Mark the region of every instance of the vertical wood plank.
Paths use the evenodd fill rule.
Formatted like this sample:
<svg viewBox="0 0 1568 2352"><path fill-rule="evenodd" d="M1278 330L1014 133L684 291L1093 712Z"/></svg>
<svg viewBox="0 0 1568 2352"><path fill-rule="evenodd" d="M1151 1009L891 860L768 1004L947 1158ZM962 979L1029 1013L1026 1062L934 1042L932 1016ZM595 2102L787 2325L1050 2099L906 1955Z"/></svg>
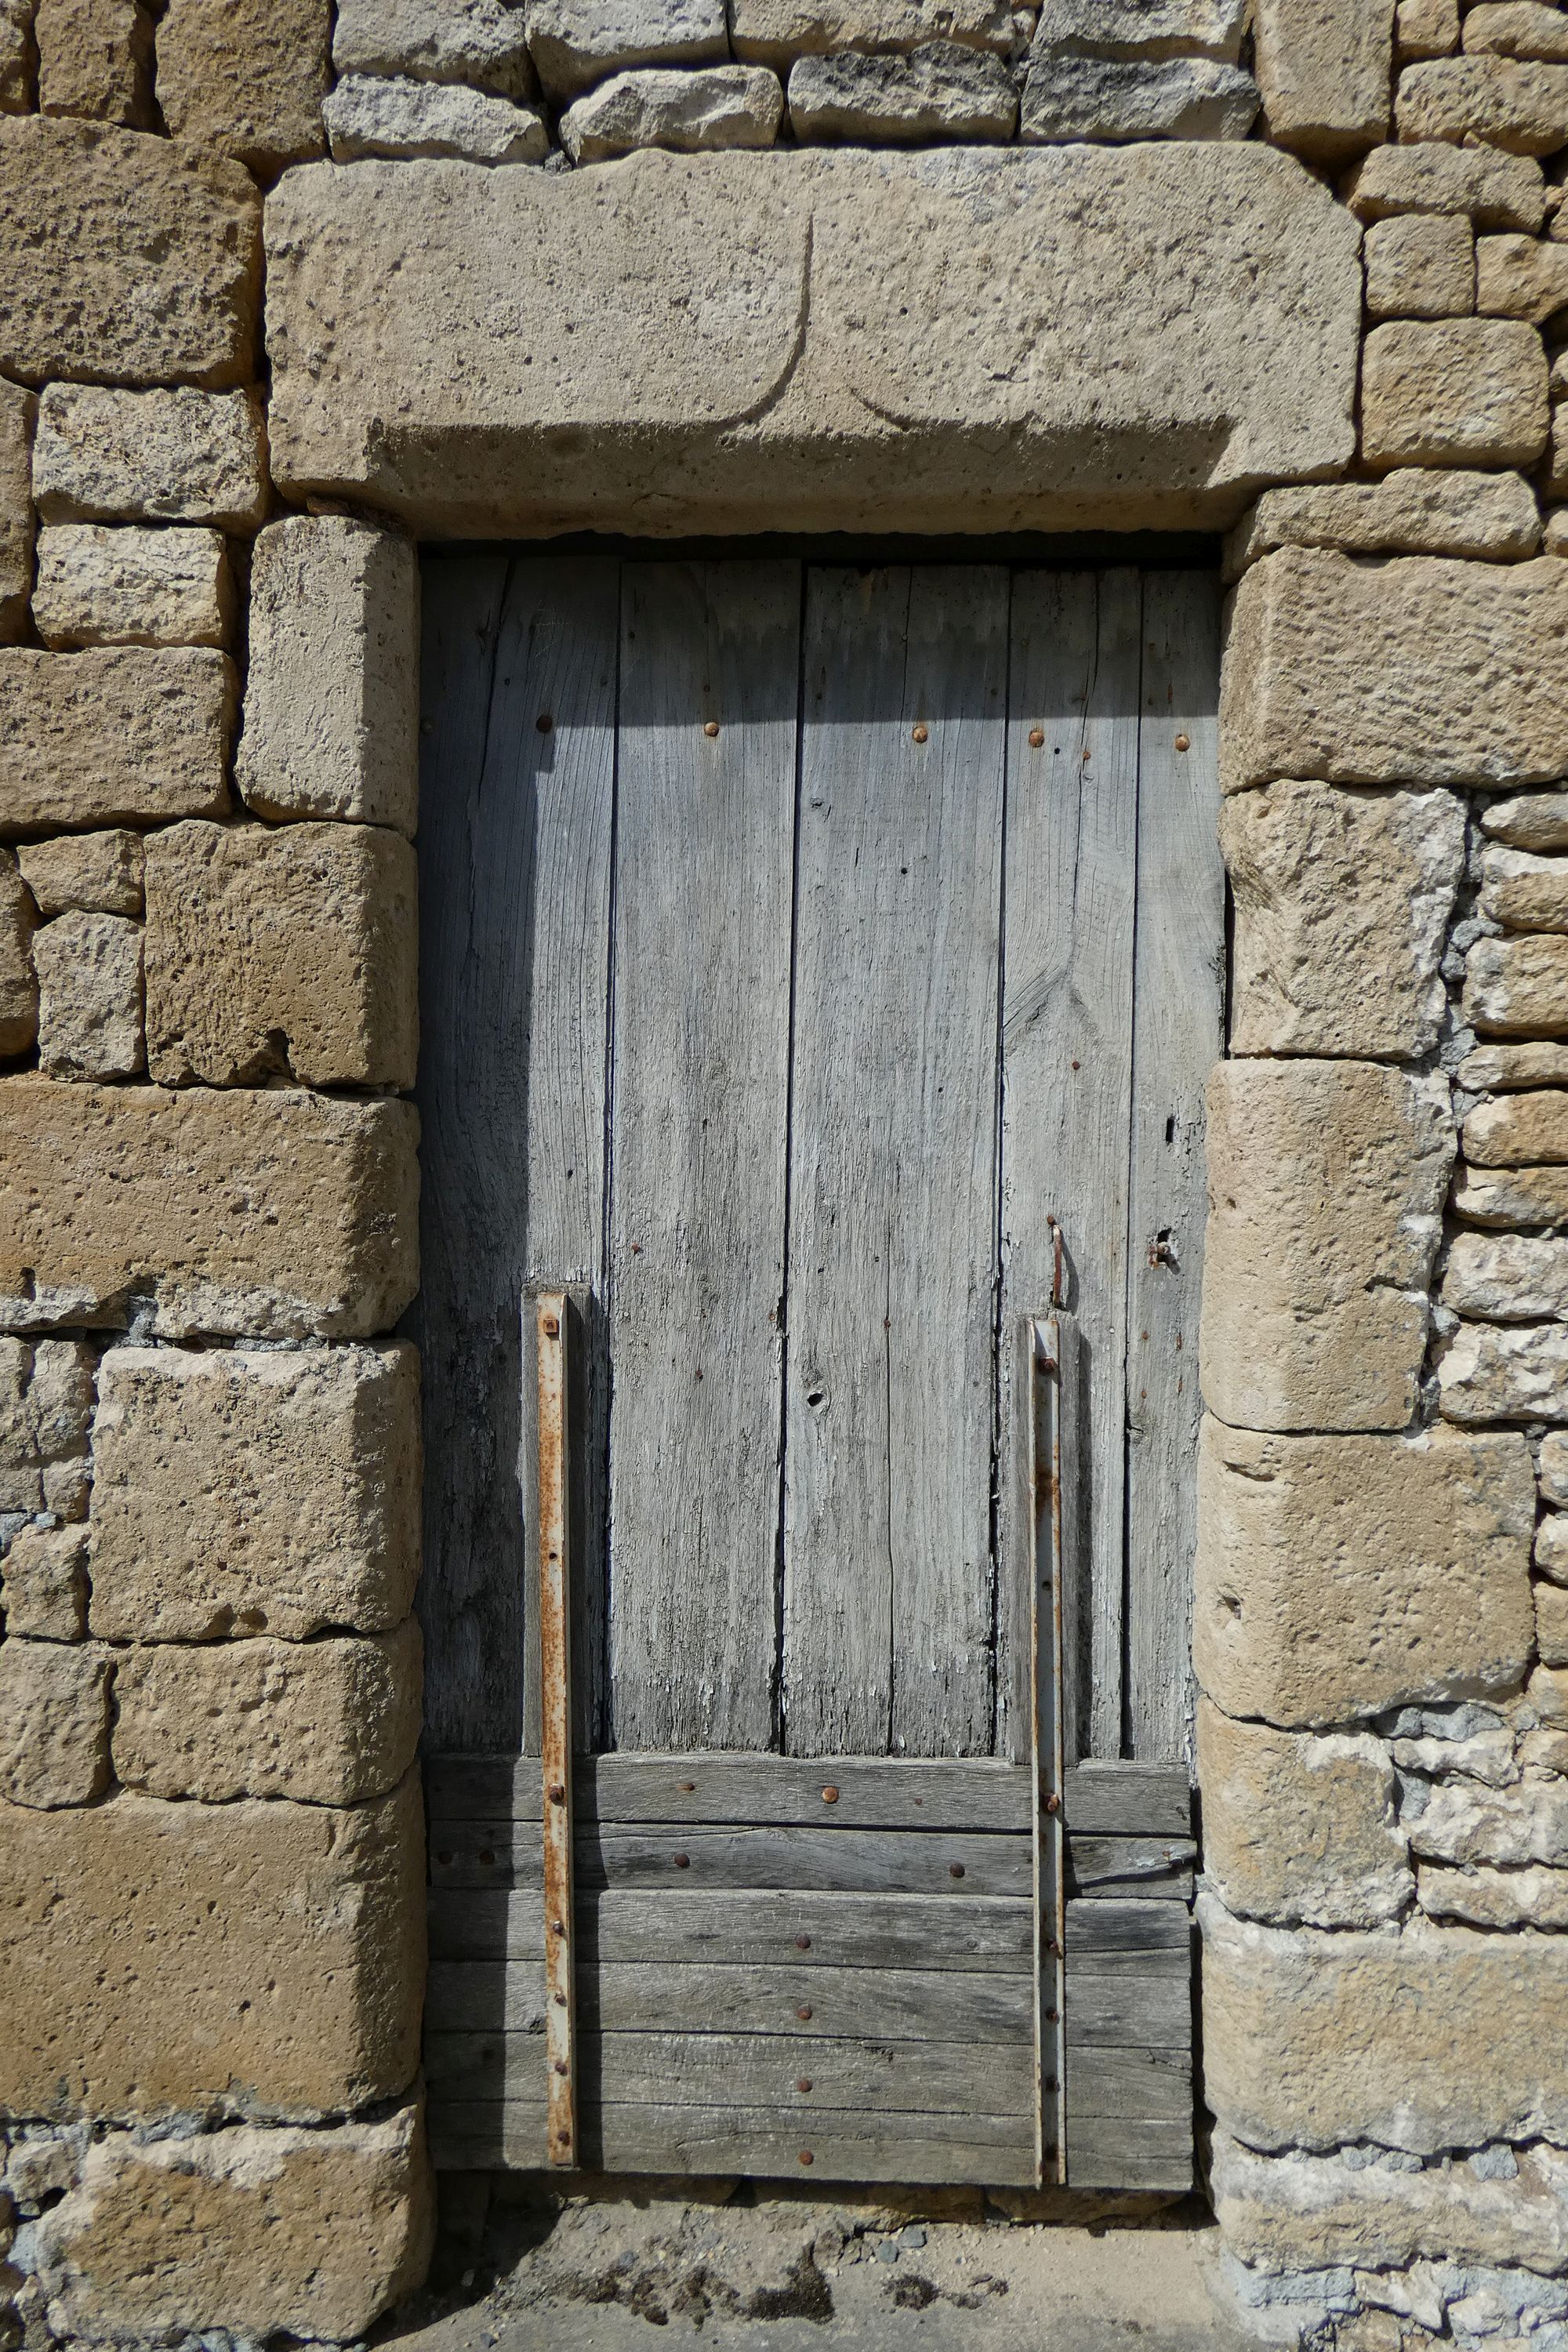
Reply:
<svg viewBox="0 0 1568 2352"><path fill-rule="evenodd" d="M420 843L421 944L422 1291L412 1325L422 1349L426 1444L425 1569L418 1603L426 1642L426 1744L435 1750L516 1750L537 1722L537 1620L527 1567L528 1427L521 1405L534 1373L519 1341L529 1286L602 1279L605 1102L617 568L605 562L434 559L426 565ZM595 1650L584 1640L578 1678L592 1713ZM590 1516L581 1539L590 1563L600 1538Z"/></svg>
<svg viewBox="0 0 1568 2352"><path fill-rule="evenodd" d="M1088 1754L1119 1756L1121 1741L1128 1192L1131 1071L1141 604L1139 575L1116 569L1103 573L1026 572L1014 581L1009 714L1003 1045L1002 1241L1004 1313L1034 1311L1051 1293L1052 1216L1065 1233L1066 1304L1080 1337L1087 1486L1085 1542L1090 1588L1090 1693L1079 1739ZM1005 1688L1013 1712L1004 1752L1026 1752L1015 1722L1023 1693L1017 1661L1024 1629L1006 1619ZM1017 1532L1002 1528L1010 1603L1019 1592Z"/></svg>
<svg viewBox="0 0 1568 2352"><path fill-rule="evenodd" d="M1207 572L1152 572L1144 578L1128 1303L1127 1752L1137 1759L1190 1756L1192 1735L1190 1634L1199 1399L1196 1351L1205 1206L1203 1121L1204 1083L1222 1049L1225 886L1217 837L1218 586Z"/></svg>
<svg viewBox="0 0 1568 2352"><path fill-rule="evenodd" d="M628 565L625 583L616 905L610 1321L615 1381L611 1417L611 1715L615 1745L652 1749L772 1747L774 1732L789 1009L800 594L796 564Z"/></svg>
<svg viewBox="0 0 1568 2352"><path fill-rule="evenodd" d="M786 1744L793 1753L988 1754L993 1744L994 1600L990 1517L994 1420L997 969L1008 578L1000 569L815 571L808 578L802 769L792 1133L784 1616Z"/></svg>

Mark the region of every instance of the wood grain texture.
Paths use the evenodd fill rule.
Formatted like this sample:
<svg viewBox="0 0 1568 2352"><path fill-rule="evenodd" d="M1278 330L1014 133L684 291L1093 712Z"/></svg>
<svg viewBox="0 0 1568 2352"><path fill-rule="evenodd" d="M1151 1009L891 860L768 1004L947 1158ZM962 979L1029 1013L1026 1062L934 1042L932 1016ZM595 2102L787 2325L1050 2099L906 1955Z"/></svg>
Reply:
<svg viewBox="0 0 1568 2352"><path fill-rule="evenodd" d="M1150 2189L1186 2190L1192 2187L1194 2177L1193 2127L1190 2120L1086 2118L1079 2122L1069 2117L1067 2128L1067 2165L1069 2186L1081 2189Z"/></svg>
<svg viewBox="0 0 1568 2352"><path fill-rule="evenodd" d="M997 961L1005 761L1007 575L998 569L812 572L806 607L795 973L784 1584L785 1744L793 1753L988 1754L994 1742L994 1589L990 1527L994 1412Z"/></svg>
<svg viewBox="0 0 1568 2352"><path fill-rule="evenodd" d="M600 2032L774 2033L889 2042L956 2041L1005 2045L1026 2064L1032 2047L1032 1988L1026 1973L963 1967L789 1966L658 1961L605 1961L584 1974L579 2002L579 2027ZM431 1967L426 2017L427 2032L540 2034L543 2021L542 1962L530 1957L510 1962L437 1959Z"/></svg>
<svg viewBox="0 0 1568 2352"><path fill-rule="evenodd" d="M1086 1666L1089 1695L1081 1752L1116 1757L1121 1752L1126 1263L1133 986L1141 583L1135 572L1020 573L1014 582L1008 738L1002 1096L1002 1269L1004 1318L1036 1310L1050 1295L1053 1216L1065 1234L1068 1308L1082 1342L1087 1478L1085 1538L1091 1594Z"/></svg>
<svg viewBox="0 0 1568 2352"><path fill-rule="evenodd" d="M605 1056L617 589L612 564L480 558L435 562L425 605L419 876L421 904L422 1292L410 1326L422 1351L425 1450L425 1569L417 1602L425 1631L426 1740L439 1748L521 1748L537 1717L536 1624L526 1567L530 1499L522 1399L533 1374L519 1343L528 1288L602 1278ZM579 1736L593 1741L602 1616L596 1582L587 1576L578 1648ZM582 1541L590 1559L602 1542L603 1517L591 1495Z"/></svg>
<svg viewBox="0 0 1568 2352"><path fill-rule="evenodd" d="M614 1754L576 1759L574 1804L580 1819L621 1822L830 1823L837 1827L959 1829L1029 1833L1030 1770L982 1759L935 1760L828 1757L809 1760L732 1751L659 1755ZM510 1757L432 1756L426 1760L426 1801L432 1828L442 1822L505 1822L531 1805L537 1776ZM1097 1820L1088 1827L1163 1828L1164 1822Z"/></svg>
<svg viewBox="0 0 1568 2352"><path fill-rule="evenodd" d="M1190 1635L1196 1510L1194 1469L1201 1410L1196 1358L1206 1197L1203 1116L1205 1077L1224 1049L1225 877L1218 845L1217 710L1219 632L1218 585L1209 573L1173 571L1145 575L1139 759L1138 872L1128 1266L1127 1668L1124 1746L1134 1758L1190 1757L1194 1732Z"/></svg>
<svg viewBox="0 0 1568 2352"><path fill-rule="evenodd" d="M585 2159L605 2170L739 2174L826 2180L914 2180L936 2184L1028 2185L1036 2177L1026 2127L1011 2117L880 2116L854 2109L816 2108L799 2122L774 2110L605 2104L584 2137ZM542 2107L453 2102L432 2106L429 2121L432 2151L437 2167L462 2169L528 2163Z"/></svg>
<svg viewBox="0 0 1568 2352"><path fill-rule="evenodd" d="M952 1899L976 1895L1030 1896L1032 1886L1032 1850L1026 1837L959 1832L929 1833L784 1826L583 1824L575 1841L575 1883L580 1891L648 1885L752 1890L927 1894ZM445 1829L432 1851L430 1876L433 1888L540 1884L540 1842L532 1824L521 1823L482 1844L472 1844Z"/></svg>
<svg viewBox="0 0 1568 2352"><path fill-rule="evenodd" d="M795 564L627 565L624 572L617 814L609 1322L614 1379L610 1459L610 1729L615 1746L770 1748L774 1743L782 1345L800 577Z"/></svg>
<svg viewBox="0 0 1568 2352"><path fill-rule="evenodd" d="M1078 1836L1068 1840L1068 1871L1069 1895L1079 1899L1112 1899L1148 1896L1189 1903L1192 1899L1195 1847L1190 1841L1171 1838L1145 1839L1118 1837Z"/></svg>

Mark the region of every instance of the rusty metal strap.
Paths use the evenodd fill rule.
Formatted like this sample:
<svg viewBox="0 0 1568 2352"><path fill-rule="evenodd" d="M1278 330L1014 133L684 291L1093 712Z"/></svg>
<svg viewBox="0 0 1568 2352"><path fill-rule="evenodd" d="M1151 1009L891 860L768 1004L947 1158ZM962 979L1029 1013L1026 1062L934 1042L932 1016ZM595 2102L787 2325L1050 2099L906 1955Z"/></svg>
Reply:
<svg viewBox="0 0 1568 2352"><path fill-rule="evenodd" d="M568 1381L569 1310L565 1295L552 1292L537 1298L539 1617L541 1654L541 1737L547 2084L545 2161L552 2168L574 2167L577 2162L573 1851Z"/></svg>

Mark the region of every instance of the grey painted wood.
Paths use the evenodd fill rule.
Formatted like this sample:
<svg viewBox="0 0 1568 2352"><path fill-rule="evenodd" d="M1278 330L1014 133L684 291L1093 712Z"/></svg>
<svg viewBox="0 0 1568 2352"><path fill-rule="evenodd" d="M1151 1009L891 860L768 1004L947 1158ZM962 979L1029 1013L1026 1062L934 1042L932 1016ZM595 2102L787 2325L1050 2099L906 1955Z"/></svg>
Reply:
<svg viewBox="0 0 1568 2352"><path fill-rule="evenodd" d="M938 2041L1004 2044L1025 2061L1032 2046L1032 1988L1026 1974L978 1967L730 1965L660 1960L604 1961L583 1972L579 1993L579 2024L599 2032L742 2032L889 2041ZM434 1959L431 1967L426 2012L427 2031L540 2033L543 2023L543 1964L532 1953L509 1961Z"/></svg>
<svg viewBox="0 0 1568 2352"><path fill-rule="evenodd" d="M584 1959L601 1966L611 1960L678 1964L699 1959L742 1965L989 1969L1029 1976L1033 1914L1029 1902L994 1897L638 1890L581 1895L576 1909ZM490 1959L534 1957L543 1929L538 1891L437 1890L428 1907L432 1958Z"/></svg>
<svg viewBox="0 0 1568 2352"><path fill-rule="evenodd" d="M772 2110L606 2104L584 2133L585 2159L608 2171L714 2172L827 2180L914 2180L937 2184L1027 2185L1034 2180L1033 2148L1025 2144L1026 2126L1011 2117L878 2116L853 2110L818 2108L798 2121ZM440 2169L536 2164L542 2105L452 2102L432 2106L429 2122L433 2156Z"/></svg>
<svg viewBox="0 0 1568 2352"><path fill-rule="evenodd" d="M784 1743L793 1753L988 1754L993 1745L994 1585L990 1530L994 1403L995 1049L1008 578L1000 569L811 572L805 622L791 1171L784 1601Z"/></svg>
<svg viewBox="0 0 1568 2352"><path fill-rule="evenodd" d="M636 1748L768 1748L773 1744L780 1407L800 580L795 564L663 565L626 565L624 575L616 893L610 1316L614 1380L610 1464L610 1712L613 1743Z"/></svg>
<svg viewBox="0 0 1568 2352"><path fill-rule="evenodd" d="M1217 837L1218 583L1208 573L1170 571L1144 577L1128 1289L1127 1749L1137 1758L1191 1755L1193 1708L1190 1644L1199 1394L1197 1344L1206 1194L1203 1141L1204 1083L1223 1048L1225 880Z"/></svg>
<svg viewBox="0 0 1568 2352"><path fill-rule="evenodd" d="M1173 1838L1149 1839L1083 1836L1068 1838L1068 1894L1079 1899L1152 1896L1188 1903L1192 1900L1195 1848L1191 1841Z"/></svg>
<svg viewBox="0 0 1568 2352"><path fill-rule="evenodd" d="M1185 1835L1191 1832L1193 1806L1189 1770L1184 1763L1166 1765L1089 1759L1067 1769L1063 1813L1071 1831L1086 1833L1162 1835Z"/></svg>
<svg viewBox="0 0 1568 2352"><path fill-rule="evenodd" d="M537 1670L526 1554L521 1396L532 1375L520 1350L521 1293L532 1283L599 1280L602 1256L605 1040L616 595L615 567L599 562L504 562L485 558L435 563L426 604L419 856L421 908L422 1295L412 1326L422 1350L426 1459L425 1566L418 1604L425 1629L426 1739L437 1748L520 1747L526 1734ZM583 1731L591 1734L597 1672L596 1593L589 1590L578 1656ZM582 1531L592 1555L603 1517Z"/></svg>
<svg viewBox="0 0 1568 2352"><path fill-rule="evenodd" d="M576 1759L573 1799L578 1819L626 1822L830 1823L837 1827L955 1829L1029 1833L1030 1779L1028 1769L983 1759L935 1760L826 1757L809 1761L779 1756L690 1752L667 1755L609 1754ZM538 1796L538 1770L507 1757L432 1756L426 1760L426 1801L433 1834L443 1822L501 1824L531 1809ZM1102 1820L1098 1814L1085 1827L1156 1830L1172 1825L1163 1820Z"/></svg>
<svg viewBox="0 0 1568 2352"><path fill-rule="evenodd" d="M1003 1057L1002 1233L1004 1312L1027 1311L1050 1292L1051 1215L1065 1230L1068 1306L1086 1357L1091 1694L1084 1752L1115 1757L1121 1752L1126 1265L1132 1022L1141 583L1131 570L1098 573L1021 572L1014 584L1010 694Z"/></svg>
<svg viewBox="0 0 1568 2352"><path fill-rule="evenodd" d="M1024 2116L1029 2113L1028 2070L998 2064L996 2046L991 2042L834 2038L810 2033L637 2032L584 2032L578 2053L583 2096L614 2102L796 2107L805 2116L813 2105L865 2107L868 2114L910 2113ZM543 2036L538 2033L437 2032L426 2037L424 2068L432 2099L542 2099L546 2086L547 2060Z"/></svg>

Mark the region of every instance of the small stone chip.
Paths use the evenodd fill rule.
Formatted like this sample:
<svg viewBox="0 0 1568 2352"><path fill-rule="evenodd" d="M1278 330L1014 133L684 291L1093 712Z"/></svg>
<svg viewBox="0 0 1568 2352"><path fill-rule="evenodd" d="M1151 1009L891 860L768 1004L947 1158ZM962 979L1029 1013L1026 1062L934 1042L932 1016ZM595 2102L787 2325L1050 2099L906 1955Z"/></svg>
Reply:
<svg viewBox="0 0 1568 2352"><path fill-rule="evenodd" d="M1568 857L1546 857L1500 844L1487 844L1481 854L1480 913L1515 930L1568 932Z"/></svg>
<svg viewBox="0 0 1568 2352"><path fill-rule="evenodd" d="M1410 553L1521 560L1537 552L1542 531L1534 492L1519 474L1413 468L1394 468L1379 481L1305 485L1266 491L1226 544L1225 571L1228 580L1276 548L1289 545L1335 548L1355 553Z"/></svg>
<svg viewBox="0 0 1568 2352"><path fill-rule="evenodd" d="M1568 1034L1568 938L1538 934L1502 939L1486 936L1474 941L1467 954L1463 1005L1465 1021L1483 1034L1544 1037Z"/></svg>
<svg viewBox="0 0 1568 2352"><path fill-rule="evenodd" d="M1482 807L1481 828L1489 836L1532 851L1568 849L1568 789L1516 794Z"/></svg>
<svg viewBox="0 0 1568 2352"><path fill-rule="evenodd" d="M1011 0L730 0L729 14L734 56L744 61L764 63L784 73L797 56L849 50L899 52L911 50L939 37L1009 54L1016 39Z"/></svg>
<svg viewBox="0 0 1568 2352"><path fill-rule="evenodd" d="M97 1649L7 1637L0 1645L0 1797L11 1803L38 1810L81 1806L101 1794L109 1781L109 1693L106 1660Z"/></svg>
<svg viewBox="0 0 1568 2352"><path fill-rule="evenodd" d="M1438 140L1379 147L1372 152L1357 170L1348 197L1349 209L1364 222L1399 214L1468 213L1480 228L1539 232L1545 216L1545 178L1540 163L1487 147L1458 147Z"/></svg>
<svg viewBox="0 0 1568 2352"><path fill-rule="evenodd" d="M1531 1235L1460 1233L1452 1244L1443 1286L1443 1303L1459 1315L1504 1323L1523 1323L1568 1313L1568 1241Z"/></svg>
<svg viewBox="0 0 1568 2352"><path fill-rule="evenodd" d="M14 855L0 850L0 1055L24 1054L32 1045L37 1034L37 996L30 950L37 921L37 910Z"/></svg>
<svg viewBox="0 0 1568 2352"><path fill-rule="evenodd" d="M1530 1420L1568 1422L1568 1328L1549 1322L1513 1327L1489 1322L1464 1322L1437 1364L1441 1412L1450 1421L1468 1425Z"/></svg>
<svg viewBox="0 0 1568 2352"><path fill-rule="evenodd" d="M1194 55L1234 65L1238 58L1248 14L1245 0L1043 0L1036 33L1036 47L1043 53L1064 48L1087 57L1152 60Z"/></svg>
<svg viewBox="0 0 1568 2352"><path fill-rule="evenodd" d="M42 114L84 118L148 131L156 125L152 99L153 18L140 0L37 0L34 31L38 53L39 106Z"/></svg>
<svg viewBox="0 0 1568 2352"><path fill-rule="evenodd" d="M1483 0L1467 12L1462 42L1467 54L1488 53L1510 58L1547 61L1568 61L1568 17L1559 6L1544 5L1544 0Z"/></svg>
<svg viewBox="0 0 1568 2352"><path fill-rule="evenodd" d="M1540 325L1568 304L1568 244L1540 240L1515 234L1482 236L1477 247L1476 308L1482 314L1525 320Z"/></svg>
<svg viewBox="0 0 1568 2352"><path fill-rule="evenodd" d="M529 42L536 68L547 93L553 99L572 98L611 73L637 67L658 65L692 67L726 62L730 54L725 0L532 0L528 17Z"/></svg>
<svg viewBox="0 0 1568 2352"><path fill-rule="evenodd" d="M1474 1166L1535 1169L1568 1164L1568 1092L1549 1087L1513 1092L1498 1100L1484 1102L1470 1112L1464 1122L1464 1144L1468 1159Z"/></svg>
<svg viewBox="0 0 1568 2352"><path fill-rule="evenodd" d="M391 158L458 157L490 163L540 163L548 152L549 141L542 119L535 109L458 85L409 79L352 76L340 82L322 109L333 159L340 162L375 156Z"/></svg>
<svg viewBox="0 0 1568 2352"><path fill-rule="evenodd" d="M1457 1178L1452 1200L1455 1214L1464 1221L1486 1228L1555 1226L1568 1223L1568 1167L1535 1166L1513 1170L1462 1169Z"/></svg>

